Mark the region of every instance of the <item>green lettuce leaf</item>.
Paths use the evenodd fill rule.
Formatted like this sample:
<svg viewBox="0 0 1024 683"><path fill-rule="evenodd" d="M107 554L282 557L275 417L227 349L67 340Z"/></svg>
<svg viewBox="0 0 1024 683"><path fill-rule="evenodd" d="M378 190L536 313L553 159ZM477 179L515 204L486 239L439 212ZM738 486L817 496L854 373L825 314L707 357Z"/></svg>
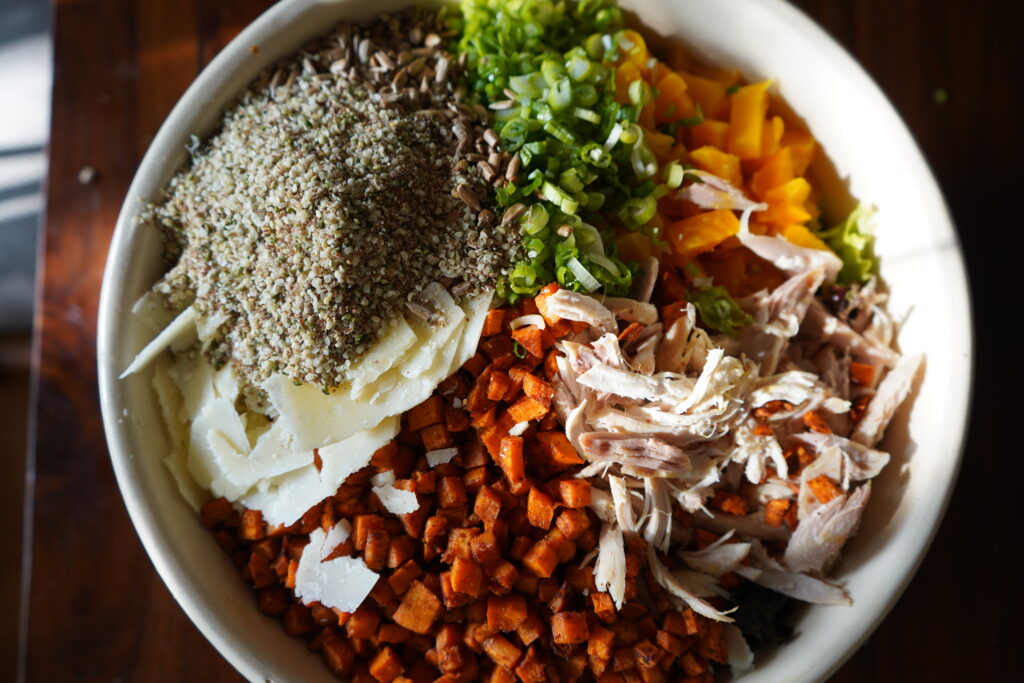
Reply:
<svg viewBox="0 0 1024 683"><path fill-rule="evenodd" d="M843 266L837 278L838 283L845 285L866 282L877 270L877 259L874 253L874 242L873 225L875 210L861 203L846 219L834 227L815 232L841 259Z"/></svg>

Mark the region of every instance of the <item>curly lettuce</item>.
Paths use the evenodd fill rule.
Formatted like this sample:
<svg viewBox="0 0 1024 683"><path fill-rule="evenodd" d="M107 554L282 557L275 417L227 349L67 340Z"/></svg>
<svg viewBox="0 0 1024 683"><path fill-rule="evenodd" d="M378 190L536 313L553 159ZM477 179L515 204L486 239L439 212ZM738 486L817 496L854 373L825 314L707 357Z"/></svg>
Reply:
<svg viewBox="0 0 1024 683"><path fill-rule="evenodd" d="M844 265L837 276L838 283L845 285L865 283L877 270L877 258L874 253L874 241L873 226L875 210L861 203L844 221L831 228L815 231L816 235L826 243L830 249L838 255Z"/></svg>

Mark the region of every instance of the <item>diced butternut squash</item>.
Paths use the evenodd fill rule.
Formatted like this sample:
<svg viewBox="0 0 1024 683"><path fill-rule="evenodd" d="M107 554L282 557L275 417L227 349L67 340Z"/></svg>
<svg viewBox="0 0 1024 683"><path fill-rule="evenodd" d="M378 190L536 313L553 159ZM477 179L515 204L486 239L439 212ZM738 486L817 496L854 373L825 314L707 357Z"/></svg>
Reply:
<svg viewBox="0 0 1024 683"><path fill-rule="evenodd" d="M694 148L709 146L717 148L724 151L727 145L730 126L728 122L710 119L705 119L703 123L697 125L689 128L690 142L690 146Z"/></svg>
<svg viewBox="0 0 1024 683"><path fill-rule="evenodd" d="M731 210L721 209L701 213L670 225L667 229L667 235L674 252L682 257L690 258L714 248L730 237L736 235L739 230L739 220Z"/></svg>
<svg viewBox="0 0 1024 683"><path fill-rule="evenodd" d="M705 116L712 117L717 116L727 101L727 95L725 86L717 81L690 73L683 72L679 74L686 83L691 98L700 105Z"/></svg>
<svg viewBox="0 0 1024 683"><path fill-rule="evenodd" d="M755 159L761 156L764 123L769 101L767 90L772 81L765 81L740 88L732 97L730 116L730 127L727 148L729 152L735 154L741 159Z"/></svg>
<svg viewBox="0 0 1024 683"><path fill-rule="evenodd" d="M698 167L726 180L735 186L740 187L743 183L739 157L711 146L704 146L694 150L690 154L693 161Z"/></svg>

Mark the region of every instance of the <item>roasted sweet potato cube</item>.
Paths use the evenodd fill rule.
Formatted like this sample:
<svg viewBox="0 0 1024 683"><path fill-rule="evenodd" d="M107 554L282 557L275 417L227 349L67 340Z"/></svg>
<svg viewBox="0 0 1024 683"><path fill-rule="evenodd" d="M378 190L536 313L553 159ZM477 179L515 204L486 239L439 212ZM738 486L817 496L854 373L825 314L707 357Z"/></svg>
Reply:
<svg viewBox="0 0 1024 683"><path fill-rule="evenodd" d="M381 642L390 644L403 643L409 640L413 633L396 624L390 623L383 623L378 629L377 637Z"/></svg>
<svg viewBox="0 0 1024 683"><path fill-rule="evenodd" d="M379 650L370 663L369 668L370 673L377 682L384 683L390 683L398 677L405 669L405 668L398 656L390 647L386 646Z"/></svg>
<svg viewBox="0 0 1024 683"><path fill-rule="evenodd" d="M711 502L711 506L731 514L740 515L747 515L747 504L745 499L741 496L723 489L718 489Z"/></svg>
<svg viewBox="0 0 1024 683"><path fill-rule="evenodd" d="M595 615L602 621L606 623L611 623L615 621L616 617L616 611L614 603L609 594L605 592L595 592L590 594L591 601Z"/></svg>
<svg viewBox="0 0 1024 683"><path fill-rule="evenodd" d="M527 511L529 523L533 526L544 529L550 528L555 511L555 503L547 494L538 487L534 486L530 490L527 503Z"/></svg>
<svg viewBox="0 0 1024 683"><path fill-rule="evenodd" d="M785 516L789 509L791 501L783 498L770 500L765 506L764 511L764 516L765 522L772 526L781 526L785 520Z"/></svg>
<svg viewBox="0 0 1024 683"><path fill-rule="evenodd" d="M581 567L571 565L566 568L565 576L567 583L575 592L583 594L588 594L596 590L594 580L594 573L592 565Z"/></svg>
<svg viewBox="0 0 1024 683"><path fill-rule="evenodd" d="M464 483L461 478L452 476L443 478L438 482L437 489L437 495L438 505L444 509L451 509L467 504L467 497Z"/></svg>
<svg viewBox="0 0 1024 683"><path fill-rule="evenodd" d="M350 615L345 625L347 635L349 639L360 639L369 638L375 635L381 619L379 612L373 607L364 602L357 610Z"/></svg>
<svg viewBox="0 0 1024 683"><path fill-rule="evenodd" d="M546 455L553 463L561 465L578 465L584 462L563 432L559 431L545 431L537 433L537 439Z"/></svg>
<svg viewBox="0 0 1024 683"><path fill-rule="evenodd" d="M507 556L515 560L521 561L532 546L534 542L529 536L517 536L513 540Z"/></svg>
<svg viewBox="0 0 1024 683"><path fill-rule="evenodd" d="M503 596L492 595L487 598L487 626L494 631L515 631L526 618L527 614L527 608L525 596L518 594L512 594Z"/></svg>
<svg viewBox="0 0 1024 683"><path fill-rule="evenodd" d="M384 520L381 516L373 514L357 515L354 520L352 538L356 549L361 551L365 549L368 535L371 530L376 530L380 531L384 529Z"/></svg>
<svg viewBox="0 0 1024 683"><path fill-rule="evenodd" d="M448 543L442 559L446 564L451 564L456 557L461 557L468 558L472 556L470 543L475 536L479 533L477 529L469 527L451 529L448 534Z"/></svg>
<svg viewBox="0 0 1024 683"><path fill-rule="evenodd" d="M513 383L509 375L502 371L493 371L490 376L487 391L487 398L492 401L500 401L504 399L513 385Z"/></svg>
<svg viewBox="0 0 1024 683"><path fill-rule="evenodd" d="M583 509L564 509L559 514L555 524L568 540L575 540L590 528L590 521L586 513Z"/></svg>
<svg viewBox="0 0 1024 683"><path fill-rule="evenodd" d="M474 512L479 519L488 525L494 522L498 517L501 511L502 503L502 499L491 487L483 486L478 492L474 504Z"/></svg>
<svg viewBox="0 0 1024 683"><path fill-rule="evenodd" d="M559 492L562 504L569 508L584 508L590 505L591 499L590 482L582 479L565 479L559 482Z"/></svg>
<svg viewBox="0 0 1024 683"><path fill-rule="evenodd" d="M486 575L490 578L490 582L492 590L497 593L506 593L514 587L518 578L518 572L512 564L505 560L499 560L487 567Z"/></svg>
<svg viewBox="0 0 1024 683"><path fill-rule="evenodd" d="M509 670L513 670L518 662L522 654L520 648L515 645L503 636L495 634L489 636L482 641L481 645L485 653L499 666Z"/></svg>
<svg viewBox="0 0 1024 683"><path fill-rule="evenodd" d="M527 325L514 330L511 334L512 338L521 345L524 350L529 354L537 358L542 358L544 354L544 337L542 332L538 327L531 325Z"/></svg>
<svg viewBox="0 0 1024 683"><path fill-rule="evenodd" d="M465 593L456 591L452 585L451 580L451 571L445 571L440 573L440 585L442 600L446 610L454 610L469 603L471 596Z"/></svg>
<svg viewBox="0 0 1024 683"><path fill-rule="evenodd" d="M378 572L384 568L386 564L390 538L386 531L373 529L367 532L366 541L363 553L363 559L369 569Z"/></svg>
<svg viewBox="0 0 1024 683"><path fill-rule="evenodd" d="M498 463L509 482L519 482L525 480L525 465L523 455L523 438L516 436L506 436L501 439Z"/></svg>
<svg viewBox="0 0 1024 683"><path fill-rule="evenodd" d="M505 309L491 309L486 315L481 334L482 337L490 337L501 333L505 322Z"/></svg>
<svg viewBox="0 0 1024 683"><path fill-rule="evenodd" d="M575 553L575 545L565 537L561 530L556 527L550 529L545 536L545 540L549 542L556 553L559 563L566 562L572 558Z"/></svg>
<svg viewBox="0 0 1024 683"><path fill-rule="evenodd" d="M209 501L203 505L200 511L200 516L202 524L207 528L211 528L224 522L235 514L235 510L231 503L224 497L220 497Z"/></svg>
<svg viewBox="0 0 1024 683"><path fill-rule="evenodd" d="M418 405L409 410L407 414L408 426L409 430L415 432L429 426L441 423L444 419L445 400L440 396L434 394Z"/></svg>
<svg viewBox="0 0 1024 683"><path fill-rule="evenodd" d="M525 555L522 562L524 566L536 575L543 578L550 577L558 563L558 553L551 543L545 539L541 539L534 544Z"/></svg>
<svg viewBox="0 0 1024 683"><path fill-rule="evenodd" d="M262 539L266 536L266 525L264 522L262 512L258 510L250 510L246 509L242 514L241 532L240 534L243 539L254 541Z"/></svg>
<svg viewBox="0 0 1024 683"><path fill-rule="evenodd" d="M697 652L707 659L724 664L728 663L728 651L721 622L704 619L702 625L697 645Z"/></svg>
<svg viewBox="0 0 1024 683"><path fill-rule="evenodd" d="M516 633L525 646L529 646L534 641L542 636L546 629L546 625L542 617L535 612L528 611L525 617L516 627Z"/></svg>
<svg viewBox="0 0 1024 683"><path fill-rule="evenodd" d="M395 537L390 540L386 565L389 569L395 569L412 557L419 545L417 540L405 534Z"/></svg>
<svg viewBox="0 0 1024 683"><path fill-rule="evenodd" d="M524 394L541 402L549 405L554 395L554 390L551 384L531 373L523 375L522 384Z"/></svg>
<svg viewBox="0 0 1024 683"><path fill-rule="evenodd" d="M523 422L528 422L532 420L538 420L544 417L548 412L550 405L529 396L523 395L516 400L508 409L508 413L516 423Z"/></svg>
<svg viewBox="0 0 1024 683"><path fill-rule="evenodd" d="M340 678L348 678L353 674L356 654L353 647L346 638L336 633L329 633L323 642L323 654L326 665L332 673Z"/></svg>
<svg viewBox="0 0 1024 683"><path fill-rule="evenodd" d="M388 582L391 588L396 595L403 595L413 581L419 578L422 574L422 570L418 564L413 559L409 559L394 571L388 578Z"/></svg>
<svg viewBox="0 0 1024 683"><path fill-rule="evenodd" d="M684 639L665 630L657 630L655 643L662 649L674 656L681 656L689 647L690 641Z"/></svg>
<svg viewBox="0 0 1024 683"><path fill-rule="evenodd" d="M579 643L586 641L589 634L589 629L585 613L579 612L562 611L553 615L551 619L552 638L556 644L565 645Z"/></svg>
<svg viewBox="0 0 1024 683"><path fill-rule="evenodd" d="M635 666L641 670L648 670L656 667L663 653L661 649L649 640L644 639L633 645L633 651Z"/></svg>
<svg viewBox="0 0 1024 683"><path fill-rule="evenodd" d="M451 566L451 586L456 591L473 596L479 596L484 582L484 574L481 566L471 559L456 557Z"/></svg>
<svg viewBox="0 0 1024 683"><path fill-rule="evenodd" d="M615 633L596 624L590 630L588 636L587 651L591 672L596 676L600 676L605 670L612 657Z"/></svg>
<svg viewBox="0 0 1024 683"><path fill-rule="evenodd" d="M842 491L832 481L827 475L822 474L807 481L808 486L820 503L827 503L839 496L842 495Z"/></svg>
<svg viewBox="0 0 1024 683"><path fill-rule="evenodd" d="M685 674L689 676L698 676L704 673L708 668L707 664L703 657L691 651L686 651L679 659L679 664Z"/></svg>
<svg viewBox="0 0 1024 683"><path fill-rule="evenodd" d="M435 594L419 580L413 582L404 595L401 604L396 612L392 615L392 619L398 624L416 633L427 634L441 611L441 602Z"/></svg>
<svg viewBox="0 0 1024 683"><path fill-rule="evenodd" d="M445 424L441 423L425 427L418 432L420 436L424 447L427 451L438 450L452 446L454 442L450 433Z"/></svg>
<svg viewBox="0 0 1024 683"><path fill-rule="evenodd" d="M549 680L544 663L540 655L540 649L536 646L531 646L516 668L515 673L523 683L544 683Z"/></svg>
<svg viewBox="0 0 1024 683"><path fill-rule="evenodd" d="M484 566L489 565L501 559L501 553L497 537L492 530L486 530L472 538L471 545L471 557L478 563Z"/></svg>

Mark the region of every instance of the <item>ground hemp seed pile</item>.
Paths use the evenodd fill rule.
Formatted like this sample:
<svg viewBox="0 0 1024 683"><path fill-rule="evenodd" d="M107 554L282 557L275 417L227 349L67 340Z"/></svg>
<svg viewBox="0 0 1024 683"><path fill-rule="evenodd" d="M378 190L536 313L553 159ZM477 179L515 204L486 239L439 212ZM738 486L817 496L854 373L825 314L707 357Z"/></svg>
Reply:
<svg viewBox="0 0 1024 683"><path fill-rule="evenodd" d="M221 323L210 349L215 363L232 362L254 385L276 371L327 390L344 382L346 366L367 350L390 321L403 312L426 313L415 296L429 282L440 281L457 297L493 285L514 258L517 228L501 226L488 205L491 185L500 185L516 164L497 148L497 135L485 129L486 111L460 103L466 90L458 84L459 66L444 48L444 24L431 14L409 12L367 24L342 24L333 33L306 46L300 55L266 71L225 114L223 127L207 141L193 145L190 163L171 180L165 198L140 218L161 227L177 263L156 288L176 310L193 301L199 313Z"/></svg>

